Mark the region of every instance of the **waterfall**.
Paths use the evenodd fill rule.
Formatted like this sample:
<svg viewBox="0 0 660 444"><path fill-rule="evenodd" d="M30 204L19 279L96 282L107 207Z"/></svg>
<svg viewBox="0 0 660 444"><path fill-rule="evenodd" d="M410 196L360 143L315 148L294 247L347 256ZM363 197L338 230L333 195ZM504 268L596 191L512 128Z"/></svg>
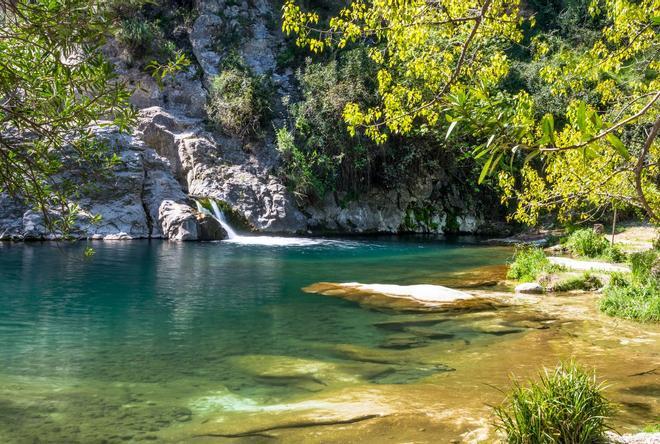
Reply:
<svg viewBox="0 0 660 444"><path fill-rule="evenodd" d="M196 202L197 210L202 213L208 214L214 217L221 225L227 233L228 239L234 239L239 237L233 229L228 223L225 218L224 214L217 204L216 200L210 199L209 200L213 212L211 212L204 207L199 201L194 201Z"/></svg>
<svg viewBox="0 0 660 444"><path fill-rule="evenodd" d="M290 237L268 236L263 236L251 235L245 236L237 234L228 223L222 211L215 200L209 199L212 212L207 209L198 201L196 201L197 210L202 213L208 214L214 217L220 223L227 233L228 236L225 242L229 242L237 244L250 245L277 246L306 246L333 243L329 241L314 239Z"/></svg>
<svg viewBox="0 0 660 444"><path fill-rule="evenodd" d="M213 211L213 215L223 227L227 233L229 239L233 239L239 237L226 220L225 215L219 207L216 201L210 198L210 204Z"/></svg>

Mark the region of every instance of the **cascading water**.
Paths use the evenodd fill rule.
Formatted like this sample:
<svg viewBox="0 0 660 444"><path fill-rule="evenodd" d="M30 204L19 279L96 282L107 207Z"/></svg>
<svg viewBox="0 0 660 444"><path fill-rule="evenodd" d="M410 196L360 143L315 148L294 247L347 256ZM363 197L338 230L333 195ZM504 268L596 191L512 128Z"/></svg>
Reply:
<svg viewBox="0 0 660 444"><path fill-rule="evenodd" d="M210 204L213 211L214 216L226 231L229 239L235 239L239 237L229 224L227 222L224 214L220 208L215 200L210 200Z"/></svg>
<svg viewBox="0 0 660 444"><path fill-rule="evenodd" d="M339 243L348 246L349 242L304 238L254 235L250 236L245 236L237 234L227 221L224 214L214 199L208 199L212 210L211 212L198 201L196 203L198 211L212 216L220 223L227 233L228 238L224 241L238 244L249 245L280 246L306 246L324 244L334 244Z"/></svg>

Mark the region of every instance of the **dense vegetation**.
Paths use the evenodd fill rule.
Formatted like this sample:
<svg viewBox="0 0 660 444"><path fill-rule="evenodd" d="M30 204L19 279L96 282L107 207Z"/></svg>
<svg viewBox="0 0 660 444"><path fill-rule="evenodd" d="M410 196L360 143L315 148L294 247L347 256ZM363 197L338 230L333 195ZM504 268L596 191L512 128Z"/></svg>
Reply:
<svg viewBox="0 0 660 444"><path fill-rule="evenodd" d="M604 295L600 302L600 309L607 314L615 316L647 322L660 322L660 254L657 249L630 255L632 270L631 276L617 275L612 276L610 283L604 291Z"/></svg>
<svg viewBox="0 0 660 444"><path fill-rule="evenodd" d="M559 365L554 370L541 373L538 381L523 385L516 381L504 404L496 408L495 412L499 420L498 428L506 434L507 441L512 444L541 444L564 443L587 444L601 442L605 439L604 433L609 429L606 422L614 410L602 393L603 386L597 382L594 374L573 363Z"/></svg>
<svg viewBox="0 0 660 444"><path fill-rule="evenodd" d="M542 273L552 271L558 267L552 265L541 248L529 246L520 246L516 251L512 262L509 266L507 274L507 278L517 280L523 282L531 282L536 280Z"/></svg>
<svg viewBox="0 0 660 444"><path fill-rule="evenodd" d="M504 202L512 204L517 221L535 223L548 213L564 221L597 217L610 207L637 209L656 220L660 201L656 180L658 172L658 112L657 47L654 43L657 24L650 11L658 7L652 0L637 2L623 0L532 3L522 14L517 0L444 2L437 8L422 0L404 3L355 1L329 20L315 11L306 12L291 0L284 7L284 30L295 35L297 43L316 52L359 45L366 48L377 69L377 103L354 100L344 106L342 114L352 134L363 134L380 144L399 136L433 135L434 144L445 150L460 149L481 164L479 182L500 186ZM488 177L500 170L496 180Z"/></svg>

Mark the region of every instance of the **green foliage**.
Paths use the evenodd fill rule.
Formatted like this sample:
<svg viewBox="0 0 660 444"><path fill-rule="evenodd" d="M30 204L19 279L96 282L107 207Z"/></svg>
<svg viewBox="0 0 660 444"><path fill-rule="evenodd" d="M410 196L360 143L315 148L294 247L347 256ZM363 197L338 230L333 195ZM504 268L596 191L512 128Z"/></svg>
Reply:
<svg viewBox="0 0 660 444"><path fill-rule="evenodd" d="M110 148L96 139L89 127L103 117L123 131L127 131L134 122L135 114L128 101L129 93L101 52L108 28L108 3L100 1L63 0L20 0L11 2L0 1L0 66L0 190L21 201L36 208L44 215L46 227L65 236L74 222L79 208L71 202L86 183L92 183L120 161ZM81 173L79 182L63 173L74 168Z"/></svg>
<svg viewBox="0 0 660 444"><path fill-rule="evenodd" d="M660 286L657 282L649 281L642 283L633 283L623 284L620 280L615 283L612 283L605 289L603 298L600 301L600 310L609 315L644 322L660 322Z"/></svg>
<svg viewBox="0 0 660 444"><path fill-rule="evenodd" d="M517 247L513 262L509 264L509 269L507 273L507 278L517 280L523 282L530 282L535 281L542 272L550 271L556 268L550 262L541 248L527 246Z"/></svg>
<svg viewBox="0 0 660 444"><path fill-rule="evenodd" d="M317 53L329 48L342 48L357 42L367 42L369 56L377 67L378 100L374 105L352 101L345 106L343 116L352 135L361 131L379 144L394 136L422 132L443 133L447 142L458 136L472 139L469 151L481 164L480 184L497 171L504 201L517 207L513 216L522 223L535 224L545 214L554 213L563 221L588 219L613 204L621 208L637 207L653 219L660 220L660 191L654 179L659 173L657 134L658 70L656 40L657 17L647 12L656 9L656 0L546 1L541 10L543 33L534 35L534 14L521 14L519 0L440 0L434 8L425 0L401 2L373 2L357 0L342 8L324 27L319 12L306 12L293 0L286 0L283 9L283 32L295 35L297 44ZM531 54L519 49L534 62L510 76L512 46L530 47ZM640 130L656 125L656 130L641 134Z"/></svg>
<svg viewBox="0 0 660 444"><path fill-rule="evenodd" d="M296 146L294 136L285 128L279 128L276 133L277 147L282 156L284 163L283 173L287 184L300 203L309 200L311 196L315 196L322 197L327 191L325 182L320 179L316 170L320 169L324 170L333 168L332 159L326 156L321 155L316 151L310 152L304 152Z"/></svg>
<svg viewBox="0 0 660 444"><path fill-rule="evenodd" d="M573 363L562 363L551 371L547 370L538 376L540 380L523 385L517 381L513 381L513 387L503 405L496 407L495 412L499 420L497 427L507 435L507 442L513 444L552 444L559 443L590 444L604 441L604 434L609 428L606 423L607 418L613 413L613 407L603 395L603 385L598 383L594 374Z"/></svg>
<svg viewBox="0 0 660 444"><path fill-rule="evenodd" d="M613 275L609 285L604 291L604 295L600 302L600 310L609 315L645 322L660 322L660 252L653 250L631 254L631 264L632 272L630 280L620 275Z"/></svg>
<svg viewBox="0 0 660 444"><path fill-rule="evenodd" d="M602 256L607 250L609 246L609 242L602 235L597 233L592 229L580 229L573 232L568 238L565 244L571 253L577 256L581 256L585 257L594 258Z"/></svg>
<svg viewBox="0 0 660 444"><path fill-rule="evenodd" d="M192 26L192 15L193 5L187 1L175 0L169 0L157 4L149 0L130 0L125 2L117 1L111 2L112 16L118 23L114 32L115 37L122 47L128 50L134 63L152 74L161 87L165 78L187 67L190 63L189 55L191 51L190 44L187 38L181 38L180 26Z"/></svg>
<svg viewBox="0 0 660 444"><path fill-rule="evenodd" d="M644 282L659 277L654 275L656 274L660 259L660 253L656 250L649 250L641 252L633 253L630 258L633 281L638 282Z"/></svg>
<svg viewBox="0 0 660 444"><path fill-rule="evenodd" d="M579 276L573 277L559 282L553 287L553 291L562 292L576 290L581 290L592 291L601 288L603 285L599 278L591 273L586 272Z"/></svg>
<svg viewBox="0 0 660 444"><path fill-rule="evenodd" d="M272 94L272 87L265 76L258 77L253 75L247 67L237 64L224 69L212 80L207 107L208 117L219 129L229 135L239 137L244 139L257 136L261 129L262 124L266 121L270 113L270 102Z"/></svg>

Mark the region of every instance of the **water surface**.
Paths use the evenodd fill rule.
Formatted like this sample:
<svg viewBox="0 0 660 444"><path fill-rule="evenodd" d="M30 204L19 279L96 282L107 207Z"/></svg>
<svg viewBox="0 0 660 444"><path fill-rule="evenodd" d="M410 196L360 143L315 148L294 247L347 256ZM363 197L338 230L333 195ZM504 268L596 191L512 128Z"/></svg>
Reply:
<svg viewBox="0 0 660 444"><path fill-rule="evenodd" d="M320 405L367 389L379 399L413 399L418 388L451 377L467 383L478 374L479 358L511 341L525 341L547 328L536 320L535 328L526 328L517 309L487 314L453 314L420 322L420 315L368 310L341 299L303 293L301 288L320 281L405 284L459 284L479 270L487 270L487 277L499 279L510 249L414 237L328 240L306 245L248 245L232 243L94 242L95 256L84 258L84 244L0 244L0 436L2 442L113 442L150 440L186 442L200 431L234 431L271 421L285 421L299 409L312 411ZM361 396L359 406L350 403L343 413L386 408ZM385 417L407 407L387 406Z"/></svg>

